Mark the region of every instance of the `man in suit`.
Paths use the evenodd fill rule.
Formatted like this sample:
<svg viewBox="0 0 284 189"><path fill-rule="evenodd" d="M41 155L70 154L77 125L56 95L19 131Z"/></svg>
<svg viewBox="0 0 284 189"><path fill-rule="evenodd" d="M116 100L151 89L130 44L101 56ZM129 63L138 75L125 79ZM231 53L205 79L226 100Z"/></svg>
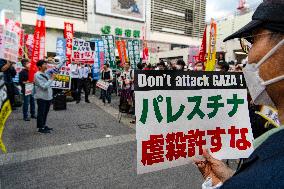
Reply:
<svg viewBox="0 0 284 189"><path fill-rule="evenodd" d="M257 9L252 17L252 21L235 33L225 39L224 41L236 38L242 38L242 48L247 51L244 41L250 42L252 46L248 54L248 63L243 71L250 94L255 104L276 107L278 111L280 122L284 124L284 67L283 63L284 57L284 0L265 0ZM240 189L263 188L272 188L277 189L284 188L284 126L270 130L256 139L254 145L255 150L252 154L235 173L221 161L213 158L206 149L203 154L205 160L196 160L195 162L206 181L203 185L203 188Z"/></svg>

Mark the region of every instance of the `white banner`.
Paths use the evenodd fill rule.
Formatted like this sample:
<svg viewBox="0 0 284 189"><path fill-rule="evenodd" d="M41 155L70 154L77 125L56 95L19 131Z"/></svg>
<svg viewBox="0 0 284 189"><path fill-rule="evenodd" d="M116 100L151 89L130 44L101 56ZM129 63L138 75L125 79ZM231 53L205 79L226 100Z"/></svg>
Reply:
<svg viewBox="0 0 284 189"><path fill-rule="evenodd" d="M142 74L144 72L135 72L136 87L135 91L136 115L137 120L136 127L137 149L137 173L141 174L187 164L192 162L193 157L197 157L202 155L202 149L208 149L216 159L232 159L247 158L253 151L253 147L252 143L253 139L250 123L247 99L247 91L244 84L239 83L243 80L242 75L229 75L226 77L220 76L219 72L207 74L204 72L196 73L193 75L189 72L149 72Z"/></svg>

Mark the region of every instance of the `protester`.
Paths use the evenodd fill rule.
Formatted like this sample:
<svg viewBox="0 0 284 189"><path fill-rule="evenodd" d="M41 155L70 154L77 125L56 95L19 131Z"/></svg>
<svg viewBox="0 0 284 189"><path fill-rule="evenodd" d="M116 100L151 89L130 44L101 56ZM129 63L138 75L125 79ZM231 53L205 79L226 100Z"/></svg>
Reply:
<svg viewBox="0 0 284 189"><path fill-rule="evenodd" d="M266 0L256 9L251 22L235 33L224 40L225 41L236 38L244 38L253 44L248 55L248 63L243 70L247 85L253 100L256 105L265 105L277 108L280 122L284 124L284 72L283 68L284 50L284 1L276 1ZM273 129L258 137L254 142L255 151L253 153L235 173L221 161L213 158L206 149L203 155L206 160L196 160L195 162L206 181L203 185L203 188L212 188L212 185L222 188L238 189L253 188L284 188L283 176L284 174L284 132L283 127Z"/></svg>
<svg viewBox="0 0 284 189"><path fill-rule="evenodd" d="M46 73L47 67L47 61L45 60L40 60L37 62L37 66L39 70L35 75L35 98L37 101L38 108L37 123L38 132L43 133L50 133L50 131L53 128L49 128L46 124L47 119L47 115L48 115L51 103L51 101L53 98L53 94L52 90L51 85L55 77L54 73L48 72L51 74Z"/></svg>
<svg viewBox="0 0 284 189"><path fill-rule="evenodd" d="M108 88L107 90L103 90L102 88L102 100L105 105L107 99L109 105L111 102L112 83L113 79L113 74L109 64L105 64L104 67L104 68L101 74L101 79L107 83L109 84Z"/></svg>
<svg viewBox="0 0 284 189"><path fill-rule="evenodd" d="M90 103L89 99L88 98L89 93L88 88L88 79L89 69L88 67L83 65L82 63L79 68L79 72L78 89L77 100L76 102L77 104L80 103L81 99L81 93L83 88L85 95L85 101L86 103Z"/></svg>
<svg viewBox="0 0 284 189"><path fill-rule="evenodd" d="M157 70L166 70L166 66L164 61L160 61L157 65Z"/></svg>
<svg viewBox="0 0 284 189"><path fill-rule="evenodd" d="M23 108L23 117L24 121L30 121L30 119L28 115L28 110L30 105L30 111L31 117L32 119L36 119L35 110L35 102L33 94L33 91L31 91L31 94L27 94L26 91L26 87L30 86L33 87L33 83L30 83L29 80L29 76L30 64L28 59L23 59L21 62L24 68L19 74L19 82L22 89L23 101L24 99Z"/></svg>
<svg viewBox="0 0 284 189"><path fill-rule="evenodd" d="M194 70L197 71L204 71L205 69L204 64L201 62L197 62L195 65L195 66Z"/></svg>
<svg viewBox="0 0 284 189"><path fill-rule="evenodd" d="M4 59L0 59L0 69L4 74L4 80L7 90L8 99L10 100L10 103L12 107L12 110L16 110L15 103L15 87L13 81L13 79L16 75L16 71L14 67L13 68L13 63Z"/></svg>
<svg viewBox="0 0 284 189"><path fill-rule="evenodd" d="M121 75L119 81L121 85L122 91L121 90L120 106L119 104L121 112L128 113L129 113L130 108L133 106L133 100L134 84L133 86L134 78L134 71L130 69L130 64L128 63L127 62L124 66L124 70Z"/></svg>
<svg viewBox="0 0 284 189"><path fill-rule="evenodd" d="M185 62L181 59L179 59L176 64L175 66L176 70L184 70L185 68Z"/></svg>
<svg viewBox="0 0 284 189"><path fill-rule="evenodd" d="M68 66L70 70L71 84L71 88L72 96L74 100L77 100L78 84L79 73L78 64L75 64L73 61L72 63L68 65Z"/></svg>

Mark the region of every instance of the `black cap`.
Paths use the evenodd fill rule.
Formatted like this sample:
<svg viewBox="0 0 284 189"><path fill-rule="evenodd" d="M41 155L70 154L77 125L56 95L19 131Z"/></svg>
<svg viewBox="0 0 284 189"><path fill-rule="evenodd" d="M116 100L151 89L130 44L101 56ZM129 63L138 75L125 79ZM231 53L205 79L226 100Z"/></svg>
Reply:
<svg viewBox="0 0 284 189"><path fill-rule="evenodd" d="M235 38L240 38L250 36L252 35L252 31L256 30L254 29L262 28L270 30L274 32L277 32L284 33L284 0L264 0L257 8L252 17L252 21L250 22L242 28L233 34L224 39L224 42Z"/></svg>

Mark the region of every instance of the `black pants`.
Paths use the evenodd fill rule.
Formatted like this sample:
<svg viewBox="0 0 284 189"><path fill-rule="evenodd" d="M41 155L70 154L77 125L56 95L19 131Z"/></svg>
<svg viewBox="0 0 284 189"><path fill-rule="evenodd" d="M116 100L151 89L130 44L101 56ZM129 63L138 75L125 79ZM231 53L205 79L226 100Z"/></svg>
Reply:
<svg viewBox="0 0 284 189"><path fill-rule="evenodd" d="M78 84L78 80L80 79L76 78L72 78L71 83L71 90L73 99L76 99L77 101Z"/></svg>
<svg viewBox="0 0 284 189"><path fill-rule="evenodd" d="M79 79L78 82L78 93L77 102L80 102L81 98L81 93L83 88L85 95L85 101L89 101L88 98L89 91L88 90L88 80L86 79Z"/></svg>
<svg viewBox="0 0 284 189"><path fill-rule="evenodd" d="M96 85L98 80L92 80L91 85L92 90L92 94L95 95L96 91ZM90 92L91 94L91 89Z"/></svg>
<svg viewBox="0 0 284 189"><path fill-rule="evenodd" d="M51 103L51 101L39 99L37 99L38 110L37 121L37 128L44 128L46 125L47 115L48 115Z"/></svg>
<svg viewBox="0 0 284 189"><path fill-rule="evenodd" d="M13 83L4 83L6 84L8 99L10 100L11 106L14 106L15 104L15 88Z"/></svg>

